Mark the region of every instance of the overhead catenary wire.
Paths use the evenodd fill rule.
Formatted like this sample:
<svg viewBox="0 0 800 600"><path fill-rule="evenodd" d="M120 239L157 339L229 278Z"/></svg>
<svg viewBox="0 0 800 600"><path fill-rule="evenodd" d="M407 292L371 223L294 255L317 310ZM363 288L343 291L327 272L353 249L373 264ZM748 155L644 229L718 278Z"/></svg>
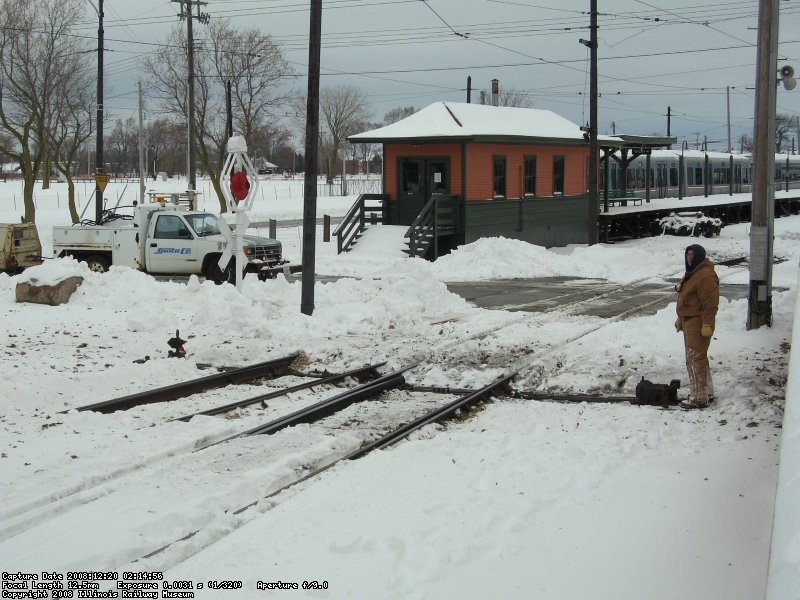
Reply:
<svg viewBox="0 0 800 600"><path fill-rule="evenodd" d="M538 36L572 36L587 29L586 11L507 0L482 0L487 5L508 5L519 9L519 19L463 19L456 23L431 0L326 0L326 10L346 11L367 10L394 11L423 3L442 25L424 27L356 28L346 31L325 32L326 48L389 47L413 44L438 45L474 41L502 52L531 56L532 61L503 62L499 61L441 66L421 65L417 68L360 70L327 67L323 75L328 78L359 77L417 87L411 94L408 89L393 95L404 98L417 98L435 94L432 90L450 93L463 90L463 85L454 85L442 80L431 82L428 73L467 70L483 71L547 66L585 73L584 58L551 59L520 51L513 47L514 40ZM605 35L618 34L629 37L608 41L616 45L653 27L693 26L716 30L726 23L755 18L756 9L752 1L730 2L722 12L716 5L691 5L669 10L644 1L637 2L645 9L622 12L607 11L599 13L601 29ZM108 75L119 78L138 71L137 63L152 50L163 48L184 49L170 40L152 41L137 38L136 32L146 27L174 22L176 10L165 0L161 9L125 18L113 10L105 23L106 28L115 30L119 34L106 38L109 52L130 55L108 64ZM724 87L693 86L684 81L659 81L668 74L651 76L646 82L636 77L614 77L606 69L599 74L603 87L600 94L610 103L613 98L644 96L660 94L682 95L723 93ZM207 7L212 18L252 19L261 15L308 14L308 3L301 0L216 0ZM627 60L646 60L651 57L683 54L697 56L714 52L731 52L755 47L753 43L731 36L742 41L741 45L730 44L700 48L686 48L644 54L630 53L599 57L601 63L609 64ZM574 98L577 105L586 97L576 84L562 92L548 88L524 90L532 98ZM306 51L307 42L303 34L277 34L271 37L285 52ZM646 83L649 90L624 86L611 90L609 84L626 82L636 87ZM715 67L716 71L743 68L740 60L734 64ZM87 40L93 39L94 21L86 19ZM797 14L797 6L782 7L783 14ZM799 40L781 40L782 48ZM390 103L391 94L386 94L380 101ZM132 47L141 48L141 52L125 50Z"/></svg>

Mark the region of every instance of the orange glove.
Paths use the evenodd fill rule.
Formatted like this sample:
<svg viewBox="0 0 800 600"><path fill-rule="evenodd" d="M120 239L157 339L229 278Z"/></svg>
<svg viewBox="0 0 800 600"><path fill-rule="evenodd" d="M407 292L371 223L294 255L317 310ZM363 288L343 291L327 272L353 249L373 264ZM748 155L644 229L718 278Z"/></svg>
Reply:
<svg viewBox="0 0 800 600"><path fill-rule="evenodd" d="M683 329L682 322L682 318L678 317L676 321L675 322L675 328L677 332L681 332Z"/></svg>
<svg viewBox="0 0 800 600"><path fill-rule="evenodd" d="M714 330L712 326L708 324L703 324L702 323L700 332L702 337L706 337L707 338L712 336Z"/></svg>

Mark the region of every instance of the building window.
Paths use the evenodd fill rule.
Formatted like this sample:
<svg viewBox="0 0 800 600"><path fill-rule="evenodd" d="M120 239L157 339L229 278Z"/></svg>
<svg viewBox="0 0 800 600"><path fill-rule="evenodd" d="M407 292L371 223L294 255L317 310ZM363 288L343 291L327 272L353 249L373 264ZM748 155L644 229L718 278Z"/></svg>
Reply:
<svg viewBox="0 0 800 600"><path fill-rule="evenodd" d="M554 195L564 193L565 167L565 158L562 156L554 156L553 161L553 191Z"/></svg>
<svg viewBox="0 0 800 600"><path fill-rule="evenodd" d="M524 195L529 196L535 196L536 192L536 157L530 156L526 156L524 159L523 188Z"/></svg>
<svg viewBox="0 0 800 600"><path fill-rule="evenodd" d="M506 197L506 157L502 156L493 156L493 197Z"/></svg>

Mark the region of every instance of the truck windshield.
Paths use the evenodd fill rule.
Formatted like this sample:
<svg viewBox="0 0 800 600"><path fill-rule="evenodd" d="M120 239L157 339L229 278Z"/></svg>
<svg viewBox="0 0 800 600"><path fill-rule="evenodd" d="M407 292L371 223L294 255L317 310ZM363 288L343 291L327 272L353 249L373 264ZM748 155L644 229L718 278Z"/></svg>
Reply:
<svg viewBox="0 0 800 600"><path fill-rule="evenodd" d="M209 213L201 213L197 214L187 215L185 217L191 227L199 237L219 234L221 233L219 227L218 228L217 216Z"/></svg>

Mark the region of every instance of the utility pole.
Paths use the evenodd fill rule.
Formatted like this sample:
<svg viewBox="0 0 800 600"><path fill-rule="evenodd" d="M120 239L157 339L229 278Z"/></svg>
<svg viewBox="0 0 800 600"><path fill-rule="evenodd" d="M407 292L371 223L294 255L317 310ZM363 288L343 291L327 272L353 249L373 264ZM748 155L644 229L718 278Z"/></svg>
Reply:
<svg viewBox="0 0 800 600"><path fill-rule="evenodd" d="M103 10L103 0L98 0L98 16L99 24L98 29L97 90L97 123L95 175L96 176L95 209L95 222L99 225L102 219L103 205L103 192L105 185L101 186L100 180L102 180L104 172L103 138L104 103L103 84L103 53L104 47Z"/></svg>
<svg viewBox="0 0 800 600"><path fill-rule="evenodd" d="M759 0L756 88L754 126L752 208L750 235L750 266L747 329L751 330L772 323L771 287L773 251L774 203L775 120L777 87L777 58L779 7L779 0Z"/></svg>
<svg viewBox="0 0 800 600"><path fill-rule="evenodd" d="M226 100L227 122L227 133L229 138L233 136L233 126L232 103L232 81L228 80L226 84Z"/></svg>
<svg viewBox="0 0 800 600"><path fill-rule="evenodd" d="M727 149L728 153L732 153L731 127L730 108L730 86L726 86L727 112L727 134L728 140Z"/></svg>
<svg viewBox="0 0 800 600"><path fill-rule="evenodd" d="M194 148L195 132L194 110L195 102L194 77L194 51L193 22L194 18L203 23L208 23L209 14L200 12L200 5L206 6L206 2L199 0L171 0L180 4L181 12L178 16L182 19L186 17L187 25L187 59L188 81L187 116L187 161L188 191L196 191L195 156ZM192 13L192 5L196 5L197 9L196 18Z"/></svg>
<svg viewBox="0 0 800 600"><path fill-rule="evenodd" d="M667 137L671 137L671 106L667 106ZM671 144L666 148L668 149L672 149L672 145Z"/></svg>
<svg viewBox="0 0 800 600"><path fill-rule="evenodd" d="M301 312L311 317L314 307L315 253L316 240L317 174L319 123L319 97L321 50L321 32L322 0L311 0L310 13L307 106L305 150L305 174L303 228L302 263Z"/></svg>
<svg viewBox="0 0 800 600"><path fill-rule="evenodd" d="M667 111L667 137L671 137L671 106L668 106Z"/></svg>
<svg viewBox="0 0 800 600"><path fill-rule="evenodd" d="M142 82L138 81L138 96L139 104L138 108L139 120L139 142L138 146L139 158L139 199L140 203L144 203L145 187L145 152L143 118L143 95Z"/></svg>
<svg viewBox="0 0 800 600"><path fill-rule="evenodd" d="M590 110L589 135L588 205L588 221L589 227L587 240L590 245L598 242L598 226L597 221L598 207L598 168L599 156L597 139L598 123L598 106L597 27L597 0L590 0L590 41L580 40L583 44L588 46L590 50Z"/></svg>

